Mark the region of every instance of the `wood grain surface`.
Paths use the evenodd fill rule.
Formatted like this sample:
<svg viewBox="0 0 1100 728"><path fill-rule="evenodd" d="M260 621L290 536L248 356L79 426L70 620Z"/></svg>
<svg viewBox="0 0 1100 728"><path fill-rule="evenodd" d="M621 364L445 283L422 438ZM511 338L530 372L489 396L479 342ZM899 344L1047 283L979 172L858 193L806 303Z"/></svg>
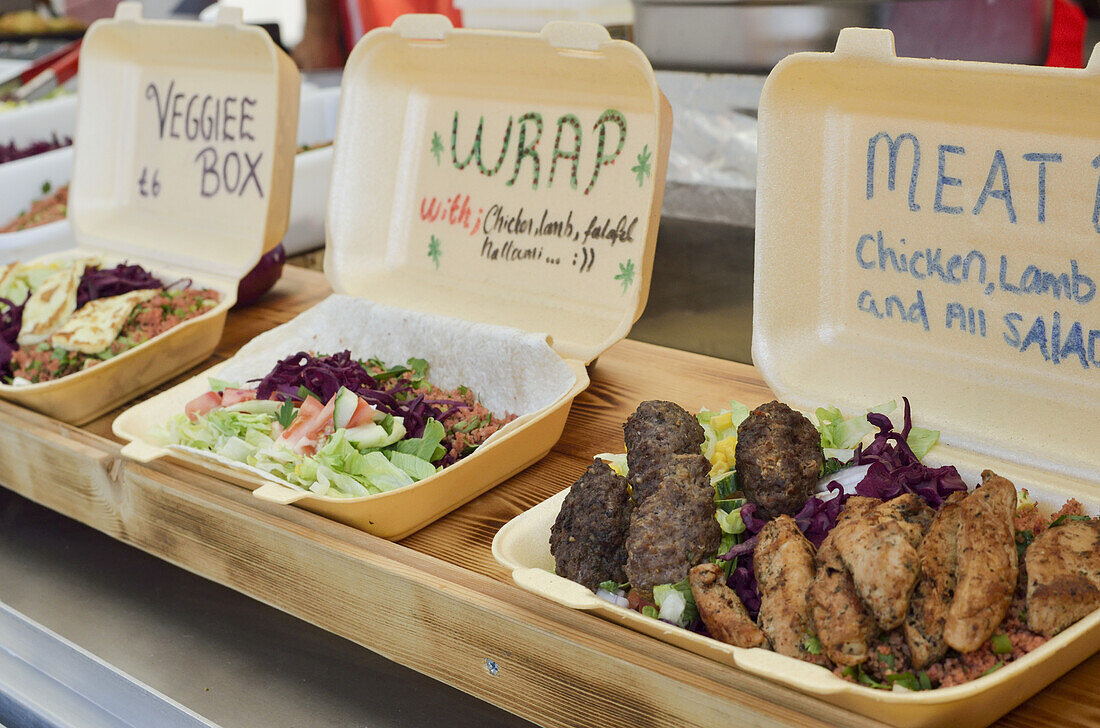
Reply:
<svg viewBox="0 0 1100 728"><path fill-rule="evenodd" d="M572 611L514 587L490 554L491 538L504 522L572 483L595 453L622 449L622 421L642 399L670 399L692 410L736 399L754 406L772 395L752 367L627 340L613 346L590 369L592 387L576 399L563 438L545 460L396 545L296 508L266 504L240 488L167 462L144 466L122 460L109 426L117 412L78 429L0 401L0 481L10 489L179 566L240 591L542 725L663 726L876 726L877 722L583 613ZM1003 718L997 726L1100 726L1100 656L1096 655ZM330 291L321 275L288 267L281 283L261 303L230 316L215 360L226 358L249 339L323 299ZM380 611L371 606L379 593L403 608Z"/></svg>

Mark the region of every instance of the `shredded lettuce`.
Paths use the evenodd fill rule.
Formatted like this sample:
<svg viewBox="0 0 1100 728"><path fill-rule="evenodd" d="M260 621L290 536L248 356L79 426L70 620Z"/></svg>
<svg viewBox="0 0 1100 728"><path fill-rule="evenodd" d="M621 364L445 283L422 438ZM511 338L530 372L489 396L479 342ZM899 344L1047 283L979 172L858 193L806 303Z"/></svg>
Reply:
<svg viewBox="0 0 1100 728"><path fill-rule="evenodd" d="M675 584L656 585L653 590L654 601L659 609L658 618L685 627L698 618L698 612L687 578Z"/></svg>
<svg viewBox="0 0 1100 728"><path fill-rule="evenodd" d="M601 460L607 463L609 467L618 474L624 477L629 477L629 470L627 462L627 456L625 452L623 453L600 453L594 456L594 460Z"/></svg>
<svg viewBox="0 0 1100 728"><path fill-rule="evenodd" d="M713 460L717 445L720 441L730 438L736 439L737 427L750 415L750 408L736 401L731 401L729 409L719 411L709 410L701 410L696 417L703 429L705 438L702 449L703 453L709 460Z"/></svg>
<svg viewBox="0 0 1100 728"><path fill-rule="evenodd" d="M821 407L815 411L822 444L826 458L834 458L846 462L852 458L854 448L876 429L867 419L867 414L875 414L890 415L897 407L896 399L871 408L863 415L846 418L837 407ZM918 459L922 459L938 440L940 432L918 427L912 427L906 439L908 444Z"/></svg>
<svg viewBox="0 0 1100 728"><path fill-rule="evenodd" d="M734 535L742 533L747 529L741 517L741 510L739 507L727 512L721 509L716 510L716 516L723 533Z"/></svg>

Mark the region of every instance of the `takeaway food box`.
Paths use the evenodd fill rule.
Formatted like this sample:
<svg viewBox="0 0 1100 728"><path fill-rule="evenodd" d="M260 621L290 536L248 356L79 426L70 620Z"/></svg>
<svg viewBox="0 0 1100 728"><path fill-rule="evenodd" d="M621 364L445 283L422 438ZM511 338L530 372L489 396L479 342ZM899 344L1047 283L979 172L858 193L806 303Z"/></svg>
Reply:
<svg viewBox="0 0 1100 728"><path fill-rule="evenodd" d="M261 28L242 25L239 9L221 8L214 23L143 20L139 3L121 2L113 19L93 23L84 40L69 215L78 247L37 262L96 258L106 268L121 262L138 263L166 282L184 280L219 293L218 304L160 335L96 365L55 380L22 385L0 384L1 397L73 424L83 424L209 357L221 336L226 314L235 301L238 282L281 238L287 226L294 154L300 80L296 67Z"/></svg>
<svg viewBox="0 0 1100 728"><path fill-rule="evenodd" d="M398 539L420 528L543 457L559 438L573 398L589 384L584 365L627 334L647 298L671 129L671 113L644 55L632 44L612 40L602 26L552 22L539 34L454 30L444 16L413 16L365 36L350 55L343 78L327 219L326 274L337 294L291 321L253 340L224 364L130 409L114 421L114 433L128 441L122 453L142 461L169 455L253 489L258 497L298 505L386 538ZM491 411L519 416L465 458L411 485L372 495L337 497L294 487L248 465L158 440L152 432L210 388L209 377L241 382L264 376L279 361L299 351L330 355L348 348L354 357L399 364L414 356L430 363L430 380L445 389L468 386Z"/></svg>
<svg viewBox="0 0 1100 728"><path fill-rule="evenodd" d="M1100 513L1100 319L1097 286L1100 281L1100 137L1093 119L1100 99L1100 52L1083 71L896 57L888 30L845 29L834 52L796 54L777 65L765 84L760 107L753 344L754 362L777 397L805 411L832 404L851 414L904 394L910 398L918 424L941 430L940 443L924 459L931 465L954 464L971 488L986 467L1027 489L1048 513L1075 497L1090 514ZM987 725L1100 649L1100 611L1093 612L1021 658L966 684L927 691L881 691L843 680L820 667L764 650L731 647L608 603L585 588L555 575L548 540L564 491L504 525L494 541L494 554L522 587L573 608L584 609L666 641L897 726Z"/></svg>

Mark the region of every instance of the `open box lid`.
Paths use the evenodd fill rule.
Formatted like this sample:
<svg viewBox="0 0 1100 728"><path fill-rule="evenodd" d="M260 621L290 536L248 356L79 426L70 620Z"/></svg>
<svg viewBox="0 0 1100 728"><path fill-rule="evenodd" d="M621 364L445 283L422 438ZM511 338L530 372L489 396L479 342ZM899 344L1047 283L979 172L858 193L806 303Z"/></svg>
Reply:
<svg viewBox="0 0 1100 728"><path fill-rule="evenodd" d="M575 23L549 23L540 34L455 30L444 16L405 15L390 28L372 30L353 50L344 71L327 220L326 274L336 291L407 308L549 333L559 355L588 362L626 335L647 300L671 131L671 113L645 56L633 44L611 40L603 26Z"/></svg>
<svg viewBox="0 0 1100 728"><path fill-rule="evenodd" d="M114 19L94 22L83 41L72 188L68 213L79 245L231 278L242 278L265 252L277 245L287 228L295 146L300 76L293 63L261 28L242 24L240 9L220 7L215 23L143 20L140 3L120 2Z"/></svg>
<svg viewBox="0 0 1100 728"><path fill-rule="evenodd" d="M851 411L907 394L918 422L941 430L943 441L985 454L1100 482L1100 170L1100 128L1095 121L1100 102L1100 51L1085 70L897 58L889 31L845 29L833 53L801 53L784 59L767 79L760 105L753 356L764 378L779 396L804 409L831 403Z"/></svg>

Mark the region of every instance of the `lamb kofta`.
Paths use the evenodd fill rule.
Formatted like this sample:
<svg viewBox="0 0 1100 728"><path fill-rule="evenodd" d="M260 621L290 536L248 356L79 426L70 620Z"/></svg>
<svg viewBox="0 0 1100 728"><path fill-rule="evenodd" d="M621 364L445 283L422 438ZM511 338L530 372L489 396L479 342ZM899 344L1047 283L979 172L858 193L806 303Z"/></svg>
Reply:
<svg viewBox="0 0 1100 728"><path fill-rule="evenodd" d="M735 456L737 473L741 487L749 501L756 504L763 516L769 518L780 515L795 515L810 499L821 473L824 461L820 434L812 422L783 403L772 401L754 409L738 428Z"/></svg>
<svg viewBox="0 0 1100 728"><path fill-rule="evenodd" d="M627 558L625 569L629 582L639 593L648 598L655 585L678 583L686 578L691 567L714 558L722 539L722 531L715 517L714 491L706 472L697 461L708 462L701 454L675 460L675 465L667 470L656 491L636 506L632 516L626 544Z"/></svg>
<svg viewBox="0 0 1100 728"><path fill-rule="evenodd" d="M639 505L656 490L662 479L662 472L673 456L683 454L698 454L705 438L703 430L696 417L675 403L657 400L643 401L623 425L630 485L633 491L634 502Z"/></svg>
<svg viewBox="0 0 1100 728"><path fill-rule="evenodd" d="M616 473L603 461L595 460L575 483L566 498L551 530L550 543L551 552L555 559L556 573L594 590L604 581L624 582L625 578L623 566L626 562L625 540L634 507L629 498L626 479Z"/></svg>

